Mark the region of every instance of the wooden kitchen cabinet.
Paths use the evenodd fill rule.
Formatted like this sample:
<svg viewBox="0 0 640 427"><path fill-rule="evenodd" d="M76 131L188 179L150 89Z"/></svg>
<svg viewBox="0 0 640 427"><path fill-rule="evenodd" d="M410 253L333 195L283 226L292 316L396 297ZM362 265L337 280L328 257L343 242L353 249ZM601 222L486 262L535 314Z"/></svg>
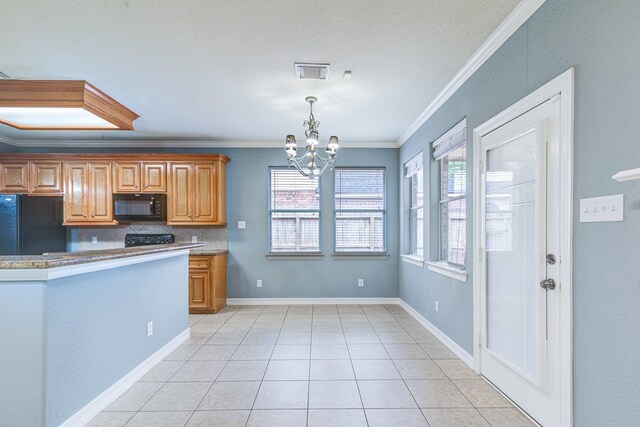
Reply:
<svg viewBox="0 0 640 427"><path fill-rule="evenodd" d="M58 161L24 161L20 162L0 162L0 193L14 193L44 195L53 195L62 194L63 190L62 169L62 162Z"/></svg>
<svg viewBox="0 0 640 427"><path fill-rule="evenodd" d="M117 161L113 163L113 181L114 193L164 193L167 191L166 162L148 162L144 161L140 162L130 161Z"/></svg>
<svg viewBox="0 0 640 427"><path fill-rule="evenodd" d="M114 193L141 193L141 167L140 162L117 161L113 163L113 181Z"/></svg>
<svg viewBox="0 0 640 427"><path fill-rule="evenodd" d="M58 161L35 161L30 162L29 179L30 194L40 194L44 195L63 194L62 162Z"/></svg>
<svg viewBox="0 0 640 427"><path fill-rule="evenodd" d="M2 162L0 165L0 192L9 193L29 193L29 162Z"/></svg>
<svg viewBox="0 0 640 427"><path fill-rule="evenodd" d="M164 162L143 161L141 164L141 178L142 192L151 193L165 193L167 190L167 164Z"/></svg>
<svg viewBox="0 0 640 427"><path fill-rule="evenodd" d="M113 220L111 162L97 162L65 162L64 225L115 225L118 223Z"/></svg>
<svg viewBox="0 0 640 427"><path fill-rule="evenodd" d="M194 314L216 313L226 306L226 254L222 254L211 256L189 256L189 313Z"/></svg>
<svg viewBox="0 0 640 427"><path fill-rule="evenodd" d="M215 162L170 162L170 183L168 191L168 205L167 224L172 225L226 225L225 188L225 164L220 161Z"/></svg>

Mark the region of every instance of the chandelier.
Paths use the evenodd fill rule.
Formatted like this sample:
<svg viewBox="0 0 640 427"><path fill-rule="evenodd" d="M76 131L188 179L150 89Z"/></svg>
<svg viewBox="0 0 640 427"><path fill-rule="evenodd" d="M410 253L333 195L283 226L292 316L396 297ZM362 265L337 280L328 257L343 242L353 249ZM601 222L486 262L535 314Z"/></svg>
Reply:
<svg viewBox="0 0 640 427"><path fill-rule="evenodd" d="M303 125L305 128L306 144L305 153L299 157L296 157L297 151L297 143L294 135L287 135L285 142L285 150L288 157L288 161L290 165L295 167L301 174L312 179L319 177L329 168L333 168L339 145L339 141L337 136L331 136L325 150L326 157L321 156L319 149L319 138L318 129L320 122L315 120L313 113L313 104L319 100L315 97L309 96L304 99L310 106L310 112L309 119L304 121Z"/></svg>

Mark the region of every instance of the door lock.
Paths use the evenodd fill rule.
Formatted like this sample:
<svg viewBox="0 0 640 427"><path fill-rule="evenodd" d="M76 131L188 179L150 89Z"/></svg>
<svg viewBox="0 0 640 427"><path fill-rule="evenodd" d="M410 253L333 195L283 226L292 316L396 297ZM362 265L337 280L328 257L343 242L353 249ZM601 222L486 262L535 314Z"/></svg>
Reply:
<svg viewBox="0 0 640 427"><path fill-rule="evenodd" d="M551 278L547 278L547 279L541 281L540 284L541 287L546 290L553 290L556 288L556 284L555 280Z"/></svg>

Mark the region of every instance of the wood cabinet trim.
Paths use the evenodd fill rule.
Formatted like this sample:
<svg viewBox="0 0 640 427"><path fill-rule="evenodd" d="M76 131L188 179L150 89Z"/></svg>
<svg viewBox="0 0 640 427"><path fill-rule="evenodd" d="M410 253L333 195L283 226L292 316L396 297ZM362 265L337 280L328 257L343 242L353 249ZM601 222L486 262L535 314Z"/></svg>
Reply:
<svg viewBox="0 0 640 427"><path fill-rule="evenodd" d="M97 153L0 153L0 162L7 161L32 161L36 160L59 161L125 161L163 161L168 162L173 161L178 162L188 161L192 162L203 161L220 161L226 164L230 161L228 156L220 154L199 154L179 153L175 154L167 153L151 153L147 154L141 153L108 153L103 154Z"/></svg>

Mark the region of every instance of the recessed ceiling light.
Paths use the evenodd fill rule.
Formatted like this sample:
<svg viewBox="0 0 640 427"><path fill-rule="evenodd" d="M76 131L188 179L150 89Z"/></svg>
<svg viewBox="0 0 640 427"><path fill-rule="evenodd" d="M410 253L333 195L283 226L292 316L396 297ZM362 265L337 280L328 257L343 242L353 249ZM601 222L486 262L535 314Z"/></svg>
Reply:
<svg viewBox="0 0 640 427"><path fill-rule="evenodd" d="M86 81L68 80L59 81L53 80L6 80L0 79L0 122L22 130L133 130L133 123L139 116L115 100Z"/></svg>
<svg viewBox="0 0 640 427"><path fill-rule="evenodd" d="M309 79L324 80L328 79L329 74L329 70L330 64L310 63L294 63L295 68L296 76L301 79Z"/></svg>

